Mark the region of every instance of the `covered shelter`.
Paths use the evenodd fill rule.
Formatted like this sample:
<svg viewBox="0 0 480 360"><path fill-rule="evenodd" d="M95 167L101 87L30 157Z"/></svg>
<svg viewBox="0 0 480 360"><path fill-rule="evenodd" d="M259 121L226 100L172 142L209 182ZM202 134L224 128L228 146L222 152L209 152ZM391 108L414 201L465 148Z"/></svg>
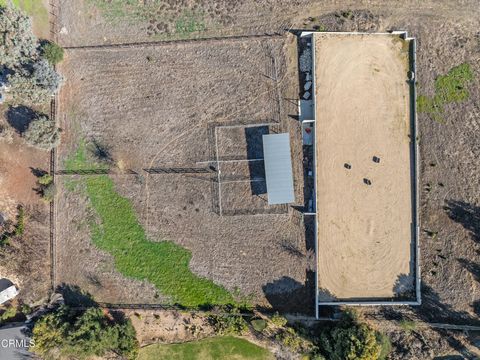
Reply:
<svg viewBox="0 0 480 360"><path fill-rule="evenodd" d="M293 181L292 164L291 158L290 139L289 133L281 133L279 134L267 134L263 135L263 144L264 160L266 183L269 205L282 204L287 204L295 201Z"/></svg>

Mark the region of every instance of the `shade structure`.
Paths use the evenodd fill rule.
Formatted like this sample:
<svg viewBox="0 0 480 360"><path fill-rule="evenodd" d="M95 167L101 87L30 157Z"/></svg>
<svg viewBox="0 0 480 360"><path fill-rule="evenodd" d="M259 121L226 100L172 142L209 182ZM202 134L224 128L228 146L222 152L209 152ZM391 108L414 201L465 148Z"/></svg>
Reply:
<svg viewBox="0 0 480 360"><path fill-rule="evenodd" d="M291 156L289 132L279 134L269 134L263 135L263 141L264 161L268 201L268 205L285 204L294 202L294 195L293 178Z"/></svg>

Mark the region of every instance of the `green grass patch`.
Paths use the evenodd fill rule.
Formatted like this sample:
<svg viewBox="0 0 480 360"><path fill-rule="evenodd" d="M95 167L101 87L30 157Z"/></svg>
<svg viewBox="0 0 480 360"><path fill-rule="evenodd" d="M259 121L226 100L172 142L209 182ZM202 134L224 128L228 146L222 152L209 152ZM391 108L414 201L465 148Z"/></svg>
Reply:
<svg viewBox="0 0 480 360"><path fill-rule="evenodd" d="M417 324L415 321L409 320L401 320L399 323L399 325L404 331L409 333L416 330L417 326Z"/></svg>
<svg viewBox="0 0 480 360"><path fill-rule="evenodd" d="M180 344L157 344L148 346L140 349L138 360L155 360L159 359L184 360L248 360L265 360L275 358L268 350L258 346L243 339L232 337L216 337Z"/></svg>
<svg viewBox="0 0 480 360"><path fill-rule="evenodd" d="M121 21L126 21L132 24L143 21L147 21L152 19L152 14L159 14L161 1L154 0L146 4L142 1L134 0L88 0L91 5L100 10L104 18L113 23L117 23ZM193 11L186 8L182 8L177 10L173 13L167 10L162 11L162 20L173 27L174 31L167 33L163 33L152 35L152 39L181 39L190 38L197 34L206 30L205 14L201 11Z"/></svg>
<svg viewBox="0 0 480 360"><path fill-rule="evenodd" d="M191 33L205 31L206 27L204 19L200 14L196 14L190 11L185 11L183 15L176 20L175 25L176 33L181 36L187 36L191 34Z"/></svg>
<svg viewBox="0 0 480 360"><path fill-rule="evenodd" d="M90 4L100 10L104 18L112 22L123 20L134 22L148 19L150 14L154 12L159 3L159 1L154 0L151 5L145 5L143 1L133 0L88 0Z"/></svg>
<svg viewBox="0 0 480 360"><path fill-rule="evenodd" d="M464 63L453 68L445 75L442 75L436 78L435 83L435 93L433 97L429 97L424 95L417 96L417 101L418 111L429 114L433 119L438 121L443 122L444 105L451 103L456 103L468 100L469 94L467 87L468 83L472 81L474 77L473 71L468 63Z"/></svg>
<svg viewBox="0 0 480 360"><path fill-rule="evenodd" d="M392 350L392 346L390 338L386 335L382 333L377 333L377 341L380 345L381 347L381 351L379 356L379 360L385 360L389 357L388 356Z"/></svg>
<svg viewBox="0 0 480 360"><path fill-rule="evenodd" d="M82 177L89 200L99 219L99 223L90 223L93 243L99 248L109 253L114 257L116 269L126 277L148 281L156 286L162 294L171 297L173 303L178 303L184 306L193 307L204 305L220 305L234 302L233 296L224 288L207 279L199 277L190 271L189 264L191 257L191 253L182 247L170 241L153 242L149 240L143 228L138 221L131 202L117 193L112 180L106 175L99 176L88 176ZM83 142L74 156L66 161L67 169L78 169L93 168L88 163L87 156Z"/></svg>

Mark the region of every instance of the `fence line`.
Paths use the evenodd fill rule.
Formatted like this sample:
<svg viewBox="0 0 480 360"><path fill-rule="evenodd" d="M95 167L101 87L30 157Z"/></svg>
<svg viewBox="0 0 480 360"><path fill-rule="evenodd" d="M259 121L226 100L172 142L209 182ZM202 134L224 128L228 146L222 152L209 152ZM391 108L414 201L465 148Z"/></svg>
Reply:
<svg viewBox="0 0 480 360"><path fill-rule="evenodd" d="M202 38L188 39L167 40L138 42L129 43L111 44L86 45L80 46L67 46L63 48L68 51L83 50L113 50L139 48L153 47L177 45L182 44L191 44L205 42L205 43L212 42L226 42L224 41L238 42L250 39L280 39L284 37L284 33L273 33L271 34L258 34L248 35L226 36L219 36Z"/></svg>

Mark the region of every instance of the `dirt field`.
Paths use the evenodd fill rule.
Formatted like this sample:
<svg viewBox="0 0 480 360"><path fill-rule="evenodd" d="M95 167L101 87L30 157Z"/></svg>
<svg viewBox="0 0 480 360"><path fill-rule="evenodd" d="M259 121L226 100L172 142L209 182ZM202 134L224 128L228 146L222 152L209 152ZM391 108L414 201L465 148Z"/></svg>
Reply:
<svg viewBox="0 0 480 360"><path fill-rule="evenodd" d="M477 319L480 286L478 282L477 259L479 229L476 220L480 203L480 192L477 185L480 175L480 151L476 135L480 129L478 104L480 100L479 70L478 59L479 54L478 25L479 10L477 1L464 1L460 3L452 1L409 1L405 2L389 1L334 1L320 2L307 0L291 1L267 1L259 2L246 0L236 9L229 11L231 22L222 28L210 29L204 35L257 34L277 30L283 21L292 22L294 28L315 28L333 31L383 31L393 29L405 29L418 40L417 65L417 75L419 94L432 95L435 77L447 72L452 67L464 62L470 63L475 73L475 81L469 86L470 98L462 104L450 104L445 110L443 124L434 121L427 114L419 114L419 130L421 138L421 181L424 188L421 195L421 214L422 232L420 240L421 251L423 307L415 310L424 320L470 322ZM148 35L148 23L119 21L113 23L104 19L98 11L85 11L85 1L59 1L59 40L62 45L77 46L89 44L124 43L157 39L154 35ZM70 97L85 96L72 87ZM80 121L76 125L69 121L63 126L80 129ZM71 114L75 113L73 102L81 105L81 101L71 101ZM198 77L193 73L189 79L193 83ZM294 107L284 112L296 115ZM298 94L290 94L289 99L296 99ZM165 109L170 105L164 102Z"/></svg>
<svg viewBox="0 0 480 360"><path fill-rule="evenodd" d="M171 166L176 167L216 166L216 147L212 130L216 126L273 122L275 131L291 131L293 139L292 148L297 154L301 152L299 125L286 115L297 105L286 103L278 114L277 86L283 97L293 97L295 93L295 74L285 72L295 59L288 56L296 51L293 36L280 39L270 38L206 44L189 44L115 50L71 50L62 66L62 72L67 80L60 94L60 117L64 135L57 162L59 169L81 140L99 142L108 150L115 163L139 172L139 176L115 176L117 190L132 201L139 217L152 240L171 240L190 250L193 256L190 266L195 273L213 280L233 291L238 288L244 296L252 294L258 304L301 308L302 299L309 302L309 297L303 296L311 252L307 254L304 229L298 213L284 209L277 215L268 214L261 196L252 195L253 188L250 182L229 183L225 193L224 203L231 212L222 217L218 215L218 174L148 175L140 169L147 167ZM78 285L93 294L98 301L136 303L161 302L165 300L148 284L122 278L114 269L111 258L95 249L90 243L87 225L90 215L81 190L68 190L68 179L63 177L57 204L57 271L58 281ZM249 131L240 126L238 131L220 131L218 145L220 159L250 159L258 149L251 149L247 143L253 143ZM241 163L222 163L222 181L229 181L228 176L250 178L256 170ZM295 166L298 201L302 201L301 157ZM267 214L234 216L249 208L254 205ZM272 55L277 58L279 82L272 80ZM277 300L290 293L292 302Z"/></svg>
<svg viewBox="0 0 480 360"><path fill-rule="evenodd" d="M48 215L48 205L41 200L35 189L38 188L37 178L34 174L35 170L48 170L48 152L39 150L26 145L14 129L10 127L12 135L0 138L0 214L1 218L0 229L5 230L4 225L8 220L16 224L20 206L23 210L25 215L24 225L26 229L22 235L12 237L8 246L0 247L0 278L6 277L16 284L20 291L19 300L31 304L44 300L47 296L50 285L50 277ZM18 128L21 124L15 121L17 118L11 115L11 111L2 108L2 115ZM1 125L7 127L7 120L2 120Z"/></svg>
<svg viewBox="0 0 480 360"><path fill-rule="evenodd" d="M436 122L426 114L419 114L421 174L421 226L422 306L411 309L410 313L425 321L467 323L478 322L480 295L478 259L480 229L478 225L480 202L480 149L477 135L480 130L480 91L480 78L478 24L480 12L477 0L455 1L334 1L291 0L279 1L246 1L229 3L240 4L234 9L227 10L223 1L208 1L210 5L220 8L229 18L224 25L217 27L209 25L205 31L187 35L191 37L244 34L260 34L277 31L285 23L293 23L293 28L335 31L367 31L406 30L417 39L417 77L419 94L433 95L435 78L457 65L466 62L471 64L476 79L468 87L470 95L466 102L448 105L445 109L443 123ZM165 34L150 31L150 20L136 22L119 20L115 22L106 19L99 10L86 8L86 1L72 1L58 0L58 40L62 45L71 46L161 40ZM394 336L394 359L423 359L454 354L468 354L462 337L432 329L437 336L429 336L416 331L407 336ZM102 134L100 118L109 117L109 111L95 119L96 125L92 125L89 116L104 113L98 109L85 111L82 101L96 102L90 99L94 87L105 90L99 83L92 82L95 86L71 87L66 98L68 116L62 124L66 129L63 135L69 145L75 144L74 133ZM155 206L167 212L174 207L179 215L185 206L195 209L187 195L182 195L185 205L171 205L168 201L178 200L171 193L167 199L161 194L147 203L156 202ZM64 251L81 248L90 242L87 236L71 227L71 231L64 230L58 239L70 239ZM137 211L141 214L146 214L146 198L141 189L150 189L152 178L138 177L134 195ZM195 84L200 77L193 71L181 73L176 68L168 84L170 89L184 88L183 83ZM285 114L294 114L298 90L283 92ZM72 193L69 197L60 194L60 199L68 199L72 218L76 221L83 215L77 204L79 196ZM193 153L199 152L203 161L208 160L213 153L207 144L205 150L199 151L196 145L189 156L184 152L180 159L198 159ZM178 112L184 108L167 96L164 102L161 97L153 104ZM117 158L130 160L130 148L142 155L132 142L122 148L118 146ZM288 239L279 243L294 254L309 254L304 249L297 253L295 246L305 244ZM65 277L89 286L85 276L76 277L75 266L69 270L64 264ZM155 14L154 25L168 21L170 29L175 28L176 15L168 19L164 13ZM98 255L93 251L90 257L77 266L96 268ZM193 102L188 111L197 114L215 105L210 103L205 107L199 102ZM178 228L182 228L191 221L177 220L172 212L166 219L156 220L167 223L176 221ZM120 292L121 283L109 296L114 299L119 294L127 299L130 288ZM182 137L171 138L170 153L175 156L183 152L174 150ZM164 188L170 191L183 185L170 178ZM143 220L152 232L162 233L159 225ZM74 71L67 62L62 70L75 78ZM278 304L287 302L282 293L275 297ZM375 308L370 310L387 318L384 309ZM105 105L107 94L99 94L100 104ZM199 197L203 206L214 197ZM77 59L75 63L82 73L83 59ZM182 116L179 133L187 131ZM397 309L393 311L396 317L409 309ZM192 95L199 96L196 92L185 91L191 100ZM123 120L114 110L112 119ZM258 245L251 239L245 248ZM162 85L170 75L168 71L161 80ZM223 21L213 15L211 23ZM294 101L293 107L286 108L289 99ZM178 230L173 227L166 229L165 234ZM197 214L193 222L205 220ZM200 48L200 58L205 54L206 48ZM79 257L74 252L69 259L75 260ZM300 286L294 293L304 295ZM245 223L257 217L247 216ZM136 159L132 167L143 162ZM287 279L284 284L297 284ZM173 63L179 60L172 54ZM141 114L150 113L139 108ZM116 53L111 53L113 64ZM225 109L225 118L231 112ZM196 132L188 140L195 139ZM223 102L217 109L225 107Z"/></svg>
<svg viewBox="0 0 480 360"><path fill-rule="evenodd" d="M405 281L413 269L410 269L412 235L411 231L412 215L411 187L409 87L406 81L408 69L408 48L402 49L403 41L396 36L388 35L351 35L315 34L314 39L315 47L317 187L318 271L321 300L326 300L330 296L337 299L362 299L391 298L398 295L398 288L406 287L408 281L413 288L413 277ZM365 184L365 179L371 180L371 185ZM373 160L375 156L380 159L378 163Z"/></svg>

